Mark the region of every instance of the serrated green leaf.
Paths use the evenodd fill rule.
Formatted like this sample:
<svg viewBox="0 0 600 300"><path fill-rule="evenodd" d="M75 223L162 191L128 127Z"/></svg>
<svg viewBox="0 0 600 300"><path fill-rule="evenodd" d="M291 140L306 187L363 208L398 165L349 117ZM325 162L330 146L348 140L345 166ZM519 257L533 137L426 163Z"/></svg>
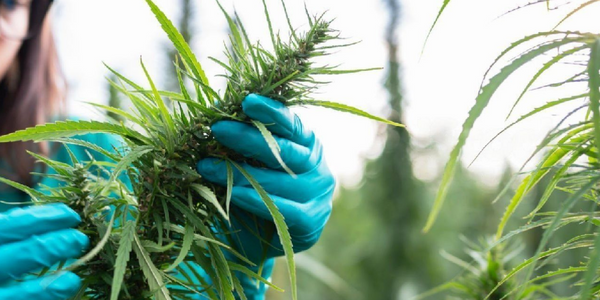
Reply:
<svg viewBox="0 0 600 300"><path fill-rule="evenodd" d="M86 104L102 109L120 116L124 118L129 121L133 122L143 127L144 127L144 123L138 118L118 108L113 107L100 104L91 102L85 102Z"/></svg>
<svg viewBox="0 0 600 300"><path fill-rule="evenodd" d="M233 169L228 161L226 161L227 178L227 182L226 189L227 187L226 196L226 212L229 217L230 214L230 207L232 192L233 187L234 179Z"/></svg>
<svg viewBox="0 0 600 300"><path fill-rule="evenodd" d="M584 275L583 281L583 285L580 291L580 299L583 300L591 299L592 293L592 286L595 282L597 277L597 271L600 266L600 235L597 231L593 247L591 250L591 256L589 260L587 265L587 269Z"/></svg>
<svg viewBox="0 0 600 300"><path fill-rule="evenodd" d="M250 61L253 63L254 67L254 71L258 73L259 72L257 55L255 52L255 47L253 47L242 21L237 12L234 12L234 15L239 25L240 30L248 48L247 49L247 50L250 55ZM253 68L247 68L250 70Z"/></svg>
<svg viewBox="0 0 600 300"><path fill-rule="evenodd" d="M203 105L203 104L193 101L184 99L175 98L171 98L171 100L178 102L180 102L186 104L189 108L193 108L197 109L203 114L209 116L216 116L216 113Z"/></svg>
<svg viewBox="0 0 600 300"><path fill-rule="evenodd" d="M129 85L137 90L143 90L143 88L127 78L115 70L113 69L105 63L103 63L106 68L118 78L118 79L123 81Z"/></svg>
<svg viewBox="0 0 600 300"><path fill-rule="evenodd" d="M510 279L527 267L533 268L534 264L541 259L549 257L553 255L562 251L567 250L590 247L592 243L586 240L582 241L577 241L568 242L558 247L547 250L539 253L534 257L527 259L523 262L515 267L502 278L498 283L488 294L483 300L488 300L496 290ZM530 282L528 275L526 282ZM521 288L525 285L521 285L517 288Z"/></svg>
<svg viewBox="0 0 600 300"><path fill-rule="evenodd" d="M549 240L558 226L562 217L574 206L576 202L582 198L586 193L600 182L600 175L589 179L588 183L583 186L566 200L564 202L559 209L553 219L549 226L546 228L538 245L537 251L533 257L529 259L531 262L531 266L529 266L528 271L525 277L525 281L528 281L531 277L535 268L535 265L539 258L543 257L544 253L543 250L548 243ZM520 290L521 292L525 286L520 286Z"/></svg>
<svg viewBox="0 0 600 300"><path fill-rule="evenodd" d="M253 263L230 246L224 243L213 238L206 237L202 235L198 234L194 234L194 240L197 241L212 243L219 246L224 248L229 252L235 256L248 265L252 266L256 265ZM185 230L180 227L181 226L176 226L172 224L171 223L168 227L168 228L175 232L177 232L183 234L185 233Z"/></svg>
<svg viewBox="0 0 600 300"><path fill-rule="evenodd" d="M146 0L152 11L161 25L161 26L187 65L191 66L191 70L198 79L208 86L209 82L207 77L204 71L192 50L181 34L173 24L160 9L156 6L152 0ZM208 99L213 103L212 98Z"/></svg>
<svg viewBox="0 0 600 300"><path fill-rule="evenodd" d="M586 7L599 1L600 1L600 0L591 0L582 4L578 7L570 12L562 19L555 25L554 29L555 29L560 25L563 23L572 16L578 12L579 12L585 8ZM549 1L548 4L548 9L550 8L549 5Z"/></svg>
<svg viewBox="0 0 600 300"><path fill-rule="evenodd" d="M233 47L237 48L238 52L240 53L244 53L245 49L244 48L244 44L239 30L233 19L231 17L226 11L218 0L217 3L222 12L226 19L227 20L231 35L233 36L232 45Z"/></svg>
<svg viewBox="0 0 600 300"><path fill-rule="evenodd" d="M377 71L382 70L384 69L380 67L376 67L376 68L353 69L347 70L336 70L326 69L317 73L321 74L330 75L335 75L350 74L366 72L371 71ZM353 44L347 44L352 45L356 43L351 43ZM347 46L347 45L343 45L343 46Z"/></svg>
<svg viewBox="0 0 600 300"><path fill-rule="evenodd" d="M405 125L381 118L370 114L357 108L347 105L339 103L327 101L313 100L296 100L292 101L288 101L290 105L310 105L323 107L333 109L338 111L345 112L353 114L394 126L399 127L405 127Z"/></svg>
<svg viewBox="0 0 600 300"><path fill-rule="evenodd" d="M70 171L73 167L70 165L59 161L53 160L38 154L31 151L27 151L28 154L37 159L38 162L42 162L48 166L49 167L55 170L58 174L66 176L70 175Z"/></svg>
<svg viewBox="0 0 600 300"><path fill-rule="evenodd" d="M496 237L498 240L502 235L504 229L508 221L525 196L544 176L550 172L552 167L559 163L570 151L561 147L556 147L545 156L537 170L532 174L527 176L520 184L510 202L497 228ZM573 143L577 143L582 142L582 137L577 137L570 139L569 135L561 141L564 142L569 141Z"/></svg>
<svg viewBox="0 0 600 300"><path fill-rule="evenodd" d="M35 202L39 201L40 198L44 197L44 194L41 193L36 190L31 188L27 186L11 180L4 178L0 177L0 182L1 182L21 191L29 195Z"/></svg>
<svg viewBox="0 0 600 300"><path fill-rule="evenodd" d="M130 93L124 86L122 83L120 87L118 84L114 83L108 79L112 86L127 96L137 111L137 116L144 125L143 127L146 132L151 133L155 129L157 124L159 124L159 117L158 108L151 106L150 100L145 100L136 96L134 93ZM148 97L147 93L142 96Z"/></svg>
<svg viewBox="0 0 600 300"><path fill-rule="evenodd" d="M48 141L54 142L58 142L58 143L75 145L87 148L95 151L105 156L114 161L118 161L119 160L115 154L110 152L103 148L93 143L84 140L69 138L59 138L55 139L52 139Z"/></svg>
<svg viewBox="0 0 600 300"><path fill-rule="evenodd" d="M171 288L170 292L172 296L176 299L187 300L191 300L195 298L202 299L206 299L205 295L200 292L197 287L188 283L192 279L184 272L180 272L177 274L186 277L187 282L186 282L174 276L165 273L164 275L171 283L175 288ZM197 297L192 298L191 293L197 295ZM181 269L177 269L178 271Z"/></svg>
<svg viewBox="0 0 600 300"><path fill-rule="evenodd" d="M264 11L265 16L267 21L269 31L273 47L276 49L277 49L278 45L276 41L276 37L274 33L270 16L265 0L262 0Z"/></svg>
<svg viewBox="0 0 600 300"><path fill-rule="evenodd" d="M252 120L253 125L256 126L268 145L272 153L282 168L289 174L296 179L297 175L286 165L281 156L281 150L279 145L271 133L261 121Z"/></svg>
<svg viewBox="0 0 600 300"><path fill-rule="evenodd" d="M131 166L132 163L137 160L142 156L155 150L153 146L140 146L134 148L130 151L123 157L119 161L115 167L112 171L112 175L111 176L110 181L114 181L119 176L122 171Z"/></svg>
<svg viewBox="0 0 600 300"><path fill-rule="evenodd" d="M163 281L162 273L156 267L147 253L137 235L135 233L134 238L133 248L138 258L139 264L142 271L148 282L150 289L154 294L156 300L171 300L170 294Z"/></svg>
<svg viewBox="0 0 600 300"><path fill-rule="evenodd" d="M153 81L146 68L141 58L140 59L140 63L153 92L153 98L154 102L158 108L161 118L163 121L166 135L169 142L164 145L169 153L173 153L173 145L175 142L176 136L176 132L175 125L173 119L164 102Z"/></svg>
<svg viewBox="0 0 600 300"><path fill-rule="evenodd" d="M560 180L564 179L566 173L573 165L584 153L586 151L575 151L567 161L556 171L551 180L546 186L544 193L540 199L535 209L525 217L530 219L530 220L534 218L537 212L539 212L549 199L552 193L555 189L557 185Z"/></svg>
<svg viewBox="0 0 600 300"><path fill-rule="evenodd" d="M177 67L176 70L177 77L180 88L180 90L182 94L186 100L191 101L192 99L185 85L185 83L182 76L181 77L181 73L178 68L179 68L179 57L181 57L179 54L177 57L176 55L175 66Z"/></svg>
<svg viewBox="0 0 600 300"><path fill-rule="evenodd" d="M511 43L511 45L502 51L500 55L498 55L490 66L486 71L483 77L485 79L487 79L490 72L500 61L503 58L512 51L526 43L538 38L545 38L549 39L554 36L563 37L567 37L570 35L574 35L580 39L584 36L582 33L575 31L549 31L545 32L540 32L530 35L526 36L518 41ZM525 53L529 52L533 49L531 47L524 52L519 55L520 56L524 55ZM483 80L480 87L481 89L485 83ZM549 42L557 41L555 40L550 40ZM535 47L540 46L541 44Z"/></svg>
<svg viewBox="0 0 600 300"><path fill-rule="evenodd" d="M229 263L231 270L240 272L251 278L255 279L269 286L275 290L280 292L284 292L284 290L265 279L255 272L244 266L233 262L229 262Z"/></svg>
<svg viewBox="0 0 600 300"><path fill-rule="evenodd" d="M236 292L240 299L241 300L248 300L245 294L243 286L241 284L240 280L235 276L231 278L233 279L233 285Z"/></svg>
<svg viewBox="0 0 600 300"><path fill-rule="evenodd" d="M231 273L228 267L227 261L224 259L211 259L212 266L216 271L217 276L216 278L219 283L219 289L220 299L234 300L235 298L233 292L233 281ZM210 257L214 257L219 254L216 252L221 252L221 250L214 247L209 247L208 249Z"/></svg>
<svg viewBox="0 0 600 300"><path fill-rule="evenodd" d="M543 73L559 62L563 59L569 57L574 54L589 47L586 45L578 47L562 52L561 52L546 63L543 66L529 81L517 99L514 103L506 118L507 120L511 116L514 110L520 101L524 96L529 89L539 78Z"/></svg>
<svg viewBox="0 0 600 300"><path fill-rule="evenodd" d="M221 296L225 295L228 299L233 296L231 289L231 273L227 271L227 261L222 250L212 243L208 243L208 249L210 253L211 263L215 269L213 270L216 272L211 278L218 279L219 289ZM205 237L214 240L216 240L211 232L197 215L181 202L174 199L169 199L171 204L178 210L195 226L196 226ZM197 256L195 252L194 257L199 264L203 258ZM206 264L201 266L206 270ZM194 252L194 245L192 246L192 251Z"/></svg>
<svg viewBox="0 0 600 300"><path fill-rule="evenodd" d="M115 263L115 267L113 275L112 287L111 294L111 300L118 300L124 278L125 273L128 263L132 249L133 242L136 231L136 221L127 221L123 227L119 243L119 247L117 251L117 259Z"/></svg>
<svg viewBox="0 0 600 300"><path fill-rule="evenodd" d="M172 242L166 245L162 246L152 241L146 240L141 240L141 243L144 248L147 252L152 253L161 253L165 252L169 250L175 246L175 242Z"/></svg>
<svg viewBox="0 0 600 300"><path fill-rule="evenodd" d="M594 133L596 149L600 149L600 76L600 39L596 39L592 46L588 66L589 81L588 82L590 90L589 94L590 102L590 108L593 114L592 116L594 127ZM596 279L597 270L600 266L600 234L597 233L591 255L588 263L588 267L584 277L584 283L580 291L580 299L585 300L590 299L592 286ZM597 158L600 162L600 151L597 151ZM589 2L597 2L597 0Z"/></svg>
<svg viewBox="0 0 600 300"><path fill-rule="evenodd" d="M200 184L193 184L189 186L198 193L202 198L206 200L213 205L222 216L227 220L228 220L228 216L219 202L216 196L213 191L209 188Z"/></svg>
<svg viewBox="0 0 600 300"><path fill-rule="evenodd" d="M148 141L147 138L140 134L123 126L104 122L92 121L59 121L55 123L44 124L11 133L0 137L0 143L23 141L33 141L50 140L60 138L64 138L91 133L103 133L116 134L125 137L144 141Z"/></svg>
<svg viewBox="0 0 600 300"><path fill-rule="evenodd" d="M281 2L284 12L290 33L296 43L300 40L299 39L296 33L296 31L293 27L292 25L290 16L289 16L287 8L284 0L279 1Z"/></svg>
<svg viewBox="0 0 600 300"><path fill-rule="evenodd" d="M536 48L525 53L501 69L501 71L490 79L489 83L482 87L474 105L469 112L469 115L463 124L461 133L459 137L458 142L453 149L445 168L440 186L433 206L423 231L426 232L432 227L441 209L446 197L451 181L454 176L460 155L472 128L475 122L479 117L499 87L510 75L533 59L551 50L570 43L579 41L575 39L566 38L561 40L555 41L547 44L543 44Z"/></svg>
<svg viewBox="0 0 600 300"><path fill-rule="evenodd" d="M588 73L589 79L588 83L590 91L589 94L590 104L590 108L593 114L592 116L594 127L595 137L595 141L596 147L600 149L600 89L600 43L600 39L596 39L593 44L591 48L590 59L588 65ZM598 160L600 161L600 156L597 156Z"/></svg>
<svg viewBox="0 0 600 300"><path fill-rule="evenodd" d="M197 245L192 245L192 251L195 262L208 274L210 278L217 278L215 271L212 267L208 257ZM208 286L205 292L209 295L210 299L219 299L213 288L207 284L206 280L188 263L186 261L186 264L191 271L198 280L205 286Z"/></svg>
<svg viewBox="0 0 600 300"><path fill-rule="evenodd" d="M548 109L559 105L568 102L579 99L584 98L588 95L586 92L585 94L581 94L569 97L561 98L560 99L548 102L542 106L536 108L531 111L520 117L515 121L511 123L504 128L491 139L486 144L478 153L469 165L473 164L489 145L501 135L509 129L520 123L525 120L535 115Z"/></svg>
<svg viewBox="0 0 600 300"><path fill-rule="evenodd" d="M274 203L268 194L260 184L244 169L239 165L233 161L229 160L229 161L235 168L239 170L257 192L267 207L275 223L285 255L287 261L291 287L292 291L292 298L297 300L297 282L293 248L291 237L286 223L283 216Z"/></svg>
<svg viewBox="0 0 600 300"><path fill-rule="evenodd" d="M76 165L80 163L79 161L68 145L65 145L64 148L67 152L71 161L72 166L73 165ZM91 160L92 159L94 158L90 156ZM29 154L31 155L32 153L30 152Z"/></svg>
<svg viewBox="0 0 600 300"><path fill-rule="evenodd" d="M444 0L444 1L439 11L438 12L436 17L429 30L427 35L422 49L421 54L422 55L429 39L431 35L441 16L445 10L448 5L450 1L451 0Z"/></svg>
<svg viewBox="0 0 600 300"><path fill-rule="evenodd" d="M192 244L194 240L194 228L191 224L186 224L180 253L179 254L175 260L165 271L165 272L169 272L175 269L188 255L190 251Z"/></svg>
<svg viewBox="0 0 600 300"><path fill-rule="evenodd" d="M292 81L294 77L300 77L309 73L311 71L307 71L303 73L302 73L298 70L295 71L286 76L278 81L279 82L272 83L272 79L275 75L278 69L274 68L270 71L270 75L268 80L267 80L265 88L262 89L259 93L259 94L263 95L267 95L277 88L288 82Z"/></svg>

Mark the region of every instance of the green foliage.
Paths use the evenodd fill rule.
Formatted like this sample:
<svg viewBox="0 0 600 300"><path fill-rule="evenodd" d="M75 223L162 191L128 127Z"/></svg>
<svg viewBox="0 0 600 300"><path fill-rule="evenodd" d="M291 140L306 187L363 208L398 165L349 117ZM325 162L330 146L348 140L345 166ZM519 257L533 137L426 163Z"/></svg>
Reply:
<svg viewBox="0 0 600 300"><path fill-rule="evenodd" d="M282 158L280 154L281 150L277 142L274 137L271 133L266 127L266 125L256 120L252 120L252 124L256 127L267 142L269 147L274 155L278 162L286 172L293 176L296 176L293 172L285 163Z"/></svg>
<svg viewBox="0 0 600 300"><path fill-rule="evenodd" d="M354 187L342 187L335 201L332 215L324 231L320 242L298 259L297 263L300 294L306 299L343 300L368 299L408 299L420 291L424 291L446 279L459 269L439 257L439 248L455 251L460 246L450 234L457 232L467 233L480 228L485 228L483 219L455 209L454 224L445 223L444 228L425 236L414 230L422 225L429 209L427 201L429 194L427 185L413 176L412 153L429 150L425 149L414 149L407 131L398 127L389 127L380 138L385 138L385 145L380 156L366 162L362 181ZM391 122L401 123L405 112L405 99L402 93L401 63L399 57L401 46L397 37L401 15L401 0L382 0L388 21L385 30L386 75L385 84L387 105L390 113L387 117ZM466 172L460 172L463 185L449 192L466 201L471 208L481 207L482 199L492 194L478 186ZM285 280L282 268L275 271L274 282L283 285ZM272 292L267 299L289 299Z"/></svg>
<svg viewBox="0 0 600 300"><path fill-rule="evenodd" d="M178 53L176 68L180 92L159 90L142 61L140 62L150 88L144 88L107 66L114 76L109 81L112 87L127 97L133 106L131 113L118 108L95 105L119 117L120 122L67 121L37 126L0 137L0 142L29 141L55 141L83 146L102 153L106 152L96 146L69 137L93 132L119 135L126 145L126 151L109 155L113 162L106 163L73 161L71 165L36 156L40 161L55 169L58 175L48 175L63 182L62 187L48 191L49 195L39 193L28 187L2 180L30 194L36 203L64 202L81 214L83 222L79 229L89 235L94 249L82 259L69 267L84 278L84 284L76 299L187 299L192 295L205 292L211 299L234 299L235 293L243 295L239 279L234 276L234 271L265 281L247 267L254 264L222 241L227 238L232 181L233 166L243 174L265 203L271 214L287 260L292 298L296 299L296 273L292 242L285 220L266 191L236 162L243 162L256 166L263 166L259 161L246 158L218 143L212 135L210 125L224 119L252 123L241 108L242 100L251 92L277 100L288 106L296 104L326 106L397 126L403 125L379 118L352 107L312 99L311 94L320 84L313 76L343 74L370 70L339 70L334 66L318 66L313 63L314 58L330 54L329 50L346 46L334 44L340 38L324 15L308 16L309 29L303 34L293 30L288 41L274 34L267 5L263 2L273 45L273 54L258 43L251 43L238 16L235 21L221 8L230 26L232 47L226 51L227 62L215 61L226 69L227 87L222 95L209 86L207 75L184 37L153 1L145 0ZM228 164L228 184L226 188L215 185L203 179L195 170L196 163L207 156L225 159ZM277 144L262 124L255 122L276 156L280 158ZM246 266L227 261L226 252L243 261ZM194 266L201 266L210 278L204 278L194 270ZM132 183L132 189L128 190L122 179L123 174ZM195 95L186 90L188 82L194 86ZM172 109L168 108L166 99L174 100ZM130 259L132 250L137 259Z"/></svg>
<svg viewBox="0 0 600 300"><path fill-rule="evenodd" d="M287 224L285 223L283 215L279 212L273 200L269 196L268 194L252 176L239 165L232 161L229 162L236 167L243 175L257 192L266 205L274 220L277 231L280 237L287 261L290 278L290 282L292 287L292 294L294 297L297 293L296 288L296 272L295 263L293 257L294 254L290 235L288 231Z"/></svg>
<svg viewBox="0 0 600 300"><path fill-rule="evenodd" d="M473 283L481 283L481 277L471 277L467 274L432 291L429 296L445 290L453 289L459 294L480 295L473 299L595 299L600 296L598 271L600 267L600 242L597 218L597 198L600 179L600 90L600 34L554 30L530 35L512 44L494 62L490 70L509 54L514 54L519 46L529 48L507 63L493 76L486 75L476 102L463 126L463 130L447 164L434 206L425 229L430 229L440 211L450 184L463 147L474 124L502 84L516 72L542 58L550 51L558 53L538 69L514 103L513 109L542 74L557 67L560 62L576 62L562 81L542 87L560 93L567 91L574 93L556 100L550 100L546 104L527 113L502 131L551 108L563 107L566 115L546 136L531 156L546 151L537 165L521 182L498 225L494 241L478 252L491 256L503 249L506 243L531 230L542 230L541 238L536 242L534 253L522 262L501 273L493 285L486 285L482 293ZM535 199L534 208L526 217L527 221L506 234L506 229L518 208L529 199ZM580 1L557 25L597 1ZM585 100L579 107L567 109L573 100ZM469 273L473 263L464 262L465 272ZM572 260L567 252L574 252L578 259ZM575 86L575 82L585 82L588 86ZM532 4L547 3L550 8L550 1L538 1ZM537 198L533 192L537 189L542 190ZM497 260L505 260L502 253Z"/></svg>
<svg viewBox="0 0 600 300"><path fill-rule="evenodd" d="M443 4L440 9L431 27L428 32L426 39L424 43L422 52L423 52L428 41L430 37L440 18L446 9L451 0L443 0Z"/></svg>
<svg viewBox="0 0 600 300"><path fill-rule="evenodd" d="M306 105L311 105L324 107L329 108L336 110L353 114L384 123L398 127L404 127L402 124L371 115L368 113L359 109L346 105L339 103L332 102L328 101L306 100L301 100L292 102L293 104Z"/></svg>
<svg viewBox="0 0 600 300"><path fill-rule="evenodd" d="M134 250L137 256L140 267L145 277L146 277L149 288L149 290L155 299L162 300L171 299L169 292L165 286L163 282L163 276L157 268L149 255L141 243L138 236L134 236Z"/></svg>
<svg viewBox="0 0 600 300"><path fill-rule="evenodd" d="M501 247L497 247L492 250L489 250L490 239L483 241L481 245L470 243L469 247L466 251L475 263L473 264L446 253L443 254L448 260L456 264L464 269L464 273L455 281L448 283L419 296L418 300L448 289L453 290L460 295L461 299L470 299L474 300L485 299L514 299L509 295L514 285L513 281L506 282L508 278L505 266L507 259L505 258L514 256L513 252L519 252L519 248L511 249L507 251ZM497 288L501 282L504 283L499 290Z"/></svg>
<svg viewBox="0 0 600 300"><path fill-rule="evenodd" d="M134 221L127 221L123 227L123 230L119 242L119 246L117 252L117 258L115 262L115 267L113 275L113 280L112 284L113 288L111 292L111 300L116 300L118 298L125 275L126 267L130 258L130 253L131 253L134 240L136 225Z"/></svg>
<svg viewBox="0 0 600 300"><path fill-rule="evenodd" d="M439 213L445 200L448 187L451 181L463 148L476 120L477 120L501 84L512 74L527 63L551 50L574 43L584 43L589 37L582 34L575 33L574 39L569 37L556 39L540 45L521 55L506 66L496 75L489 79L488 83L483 85L477 98L476 103L471 109L468 117L463 124L463 128L459 137L459 141L450 154L450 158L445 168L443 178L430 217L424 229L425 233L433 226L435 219ZM529 36L514 44L510 47L515 47L531 40L535 36ZM557 33L550 33L544 36L547 36ZM516 202L514 206L519 205ZM566 32L562 34L570 34Z"/></svg>
<svg viewBox="0 0 600 300"><path fill-rule="evenodd" d="M60 138L65 138L90 133L106 133L120 135L130 139L144 141L148 141L143 135L122 125L93 121L68 121L59 121L55 123L39 125L35 127L17 131L17 132L5 135L0 138L1 143L21 141L33 141L50 140Z"/></svg>
<svg viewBox="0 0 600 300"><path fill-rule="evenodd" d="M179 18L176 22L178 28L184 40L189 44L194 37L196 31L193 23L196 12L196 6L193 0L178 0L177 5L179 14ZM165 46L165 53L166 67L168 70L169 74L173 74L178 73L176 68L185 68L184 64L178 60L178 50L170 43ZM177 77L167 77L164 82L166 89L172 91L180 89L180 82ZM175 59L175 63L171 62Z"/></svg>

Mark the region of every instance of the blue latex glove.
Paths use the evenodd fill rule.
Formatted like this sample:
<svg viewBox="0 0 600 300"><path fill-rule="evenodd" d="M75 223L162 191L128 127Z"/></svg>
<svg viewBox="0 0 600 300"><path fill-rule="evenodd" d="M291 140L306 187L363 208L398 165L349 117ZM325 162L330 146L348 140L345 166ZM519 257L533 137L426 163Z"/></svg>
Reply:
<svg viewBox="0 0 600 300"><path fill-rule="evenodd" d="M70 298L77 292L81 285L81 279L73 273L69 272L23 281L15 281L22 279L26 273L39 270L44 267L49 267L61 261L80 256L89 245L89 239L82 233L72 228L81 222L79 215L64 204L51 204L42 206L34 206L23 208L15 208L0 214L0 299L22 300L61 300Z"/></svg>
<svg viewBox="0 0 600 300"><path fill-rule="evenodd" d="M335 180L323 159L322 146L312 131L304 127L299 118L281 103L265 97L252 94L245 98L242 104L244 113L251 118L264 123L273 134L281 149L281 156L286 165L296 174L296 178L285 172L274 156L264 138L255 126L234 121L221 121L214 124L211 129L215 138L222 144L247 157L256 159L266 164L267 168L258 168L242 163L242 167L252 175L269 194L286 220L292 240L295 252L306 250L316 243L331 213L333 192L335 187ZM235 242L233 246L255 263L260 263L263 257L267 258L262 276L269 277L273 264L272 258L284 254L276 232L259 231L262 238L267 240L273 245L266 248L266 257L262 242L248 228L256 228L256 223L262 223L261 228L274 228L271 215L258 194L240 172L234 169L234 186L232 192L232 200L231 213L236 216L232 221ZM226 186L227 180L226 164L216 158L202 159L198 164L198 172L206 179L217 184ZM264 285L256 289L256 284L243 283L244 287L255 288L254 295L247 290L247 296L264 294ZM262 299L260 295L256 297L251 299Z"/></svg>

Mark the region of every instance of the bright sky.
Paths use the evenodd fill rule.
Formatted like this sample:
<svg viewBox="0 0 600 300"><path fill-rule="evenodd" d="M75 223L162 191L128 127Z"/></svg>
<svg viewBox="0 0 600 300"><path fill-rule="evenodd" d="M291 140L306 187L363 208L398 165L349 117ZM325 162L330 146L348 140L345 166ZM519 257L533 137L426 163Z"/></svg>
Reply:
<svg viewBox="0 0 600 300"><path fill-rule="evenodd" d="M460 131L461 124L474 100L484 72L496 56L513 41L531 33L550 29L562 14L547 13L542 5L494 20L499 15L523 2L514 0L491 1L471 0L453 0L434 33L422 58L420 52L427 32L442 1L404 1L402 26L400 34L405 99L407 103L405 118L416 147L425 147L437 142L438 150L415 150L414 164L417 176L429 181L439 173ZM165 65L163 54L166 38L143 0L57 0L55 9L57 41L65 72L71 85L70 110L73 115L95 116L81 101L106 102L107 95L104 77L107 73L102 61L140 83L145 83L139 61L140 55L153 76L159 80L172 74L161 73ZM306 125L314 129L325 145L326 157L331 168L343 183L350 185L358 182L365 158L376 157L381 149L382 140L378 135L382 127L374 122L357 117L323 109L297 109ZM347 68L384 66L386 62L384 31L387 20L384 5L376 1L305 0L310 11L317 13L328 10L328 15L336 18L334 25L345 36L362 43L335 54L332 59ZM495 181L507 162L514 167L520 166L550 126L563 115L557 114L544 117L509 132L491 146L470 169L489 182ZM382 88L384 71L334 77L334 82L322 90L320 98L356 106L377 115L385 116L386 93ZM224 71L208 60L208 56L221 57L226 31L226 23L213 0L196 0L198 36L192 45L211 77ZM504 119L516 94L522 86L515 80L496 97L473 131L464 152L464 161L470 161L486 142L507 124ZM268 42L260 0L223 1L226 8L235 6L253 38ZM287 1L295 25L306 25L302 1ZM572 27L600 31L599 25L591 14L581 14L579 23L566 24ZM268 0L275 18L274 25L284 33L286 27L278 0ZM516 117L552 98L530 97L516 112ZM169 16L175 16L177 0L155 0ZM223 87L222 79L213 81Z"/></svg>
<svg viewBox="0 0 600 300"><path fill-rule="evenodd" d="M453 0L442 17L428 44L424 56L420 57L422 41L442 1L404 1L404 22L401 33L404 49L402 58L405 67L404 84L409 106L406 115L411 134L419 144L425 145L434 141L438 143L442 155L432 156L425 151L415 151L415 171L421 178L431 178L440 172L460 132L462 124L477 95L484 74L496 57L512 43L528 35L543 31L550 31L559 20L564 17L569 8L548 12L545 5L537 5L500 17L503 13L531 1L515 0L489 1L467 0ZM548 56L538 63L536 69L525 68L503 86L475 125L463 153L464 162L469 163L490 139L507 125L532 109L560 97L552 90L535 92L523 99L507 123L505 119L512 105L533 74L552 57ZM563 109L527 121L507 132L494 142L469 169L491 184L495 182L507 163L515 169L521 167L543 137L568 111ZM600 25L597 21L598 5L586 12L582 12L558 29L600 32ZM565 78L566 65L547 76L543 76L533 87L557 81ZM514 52L507 57L514 58L519 52ZM584 1L573 1L572 7ZM500 69L492 70L492 75Z"/></svg>

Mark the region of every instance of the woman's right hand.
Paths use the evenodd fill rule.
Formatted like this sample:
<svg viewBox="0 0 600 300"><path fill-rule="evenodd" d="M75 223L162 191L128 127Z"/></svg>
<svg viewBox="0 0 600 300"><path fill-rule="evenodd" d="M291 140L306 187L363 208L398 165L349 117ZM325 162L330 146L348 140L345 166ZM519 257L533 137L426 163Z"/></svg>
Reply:
<svg viewBox="0 0 600 300"><path fill-rule="evenodd" d="M81 222L79 215L67 206L63 204L40 205L21 208L15 208L0 214L0 299L12 299L61 300L71 298L79 289L81 285L81 279L72 272L64 272L35 279L21 280L27 273L37 271L44 267L49 267L61 261L80 256L89 245L89 238L78 230L72 228Z"/></svg>

